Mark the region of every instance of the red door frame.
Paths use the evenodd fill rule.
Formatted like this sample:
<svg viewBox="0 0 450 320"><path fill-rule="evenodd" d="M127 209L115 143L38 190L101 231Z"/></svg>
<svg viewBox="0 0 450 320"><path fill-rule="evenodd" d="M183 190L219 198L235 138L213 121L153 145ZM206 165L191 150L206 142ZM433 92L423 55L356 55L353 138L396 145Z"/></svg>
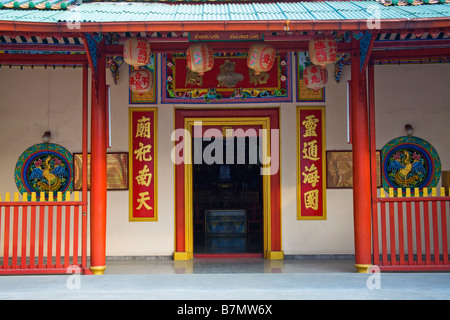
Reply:
<svg viewBox="0 0 450 320"><path fill-rule="evenodd" d="M183 108L181 109L175 109L174 129L184 129L185 121L186 118L239 118L266 117L270 119L270 128L279 130L280 126L279 112L279 108L266 108L224 109L220 108L214 109L199 109ZM185 164L175 164L175 247L174 260L187 260L192 258L192 254L186 254L188 245L185 238L185 229L186 225L185 216ZM283 256L281 248L281 193L280 170L270 176L270 225L270 247L264 256L269 259L282 259Z"/></svg>

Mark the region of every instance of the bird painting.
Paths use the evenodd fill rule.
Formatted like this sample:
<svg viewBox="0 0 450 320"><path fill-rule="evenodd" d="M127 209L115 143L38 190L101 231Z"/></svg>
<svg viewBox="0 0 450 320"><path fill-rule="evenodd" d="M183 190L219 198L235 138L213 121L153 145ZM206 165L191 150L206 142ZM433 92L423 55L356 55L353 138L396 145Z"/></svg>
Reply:
<svg viewBox="0 0 450 320"><path fill-rule="evenodd" d="M387 167L389 174L390 179L396 183L400 187L416 187L423 179L426 173L426 169L424 165L424 161L422 157L419 153L405 149L398 151L392 156L391 161Z"/></svg>
<svg viewBox="0 0 450 320"><path fill-rule="evenodd" d="M66 177L68 177L68 173L66 168L62 163L61 159L48 155L43 162L41 157L34 162L34 166L30 169L32 170L29 177L32 182L33 180L35 185L39 191L46 191L50 192L59 191Z"/></svg>

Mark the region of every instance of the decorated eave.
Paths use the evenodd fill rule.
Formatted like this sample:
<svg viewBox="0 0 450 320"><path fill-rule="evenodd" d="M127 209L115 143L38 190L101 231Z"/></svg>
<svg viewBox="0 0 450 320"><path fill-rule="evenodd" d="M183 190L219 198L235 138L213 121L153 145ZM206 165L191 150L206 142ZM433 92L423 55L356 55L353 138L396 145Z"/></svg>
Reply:
<svg viewBox="0 0 450 320"><path fill-rule="evenodd" d="M184 52L192 42L207 41L216 51L246 51L253 41L267 41L280 51L306 51L310 39L319 34L326 34L337 38L339 53L351 52L350 38L370 35L372 55L379 58L386 57L414 57L421 56L425 58L450 57L450 4L450 0L408 1L307 1L285 2L215 1L208 2L154 1L121 2L57 0L36 2L0 0L0 41L1 59L3 63L37 59L55 61L55 57L41 57L42 53L70 53L70 55L58 55L57 60L63 64L67 60L85 64L85 53L89 51L89 39L98 39L102 44L102 51L109 56L122 55L124 39L134 36L143 37L152 42L152 53ZM18 53L33 53L27 57L19 57Z"/></svg>
<svg viewBox="0 0 450 320"><path fill-rule="evenodd" d="M367 19L378 19L382 29L406 29L430 27L438 28L450 26L450 4L444 3L400 6L371 0L367 1L307 1L285 2L256 2L244 1L238 2L220 1L200 2L196 1L182 2L171 1L163 2L156 1L120 2L86 2L80 3L69 0L32 1L24 0L0 0L0 30L9 31L54 32L164 32L219 31L269 31L276 32L284 30L294 31L363 30L368 28Z"/></svg>

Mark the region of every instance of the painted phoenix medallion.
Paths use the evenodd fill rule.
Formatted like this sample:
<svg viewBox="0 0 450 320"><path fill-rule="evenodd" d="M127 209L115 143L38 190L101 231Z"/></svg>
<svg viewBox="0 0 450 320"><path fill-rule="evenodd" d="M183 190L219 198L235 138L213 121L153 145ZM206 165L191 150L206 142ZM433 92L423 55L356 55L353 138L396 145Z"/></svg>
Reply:
<svg viewBox="0 0 450 320"><path fill-rule="evenodd" d="M441 165L439 155L431 144L421 138L409 136L404 136L392 140L385 145L382 150L383 186L385 190L392 188L396 189L400 188L404 189L409 188L419 188L422 194L423 188L429 188L436 187L441 175Z"/></svg>
<svg viewBox="0 0 450 320"><path fill-rule="evenodd" d="M35 192L38 200L40 196L40 192L45 192L47 198L50 193L53 193L55 199L58 192L72 191L73 185L73 157L70 152L60 145L48 143L43 143L32 146L23 152L16 163L15 172L15 181L19 191L23 194L25 192L30 193Z"/></svg>

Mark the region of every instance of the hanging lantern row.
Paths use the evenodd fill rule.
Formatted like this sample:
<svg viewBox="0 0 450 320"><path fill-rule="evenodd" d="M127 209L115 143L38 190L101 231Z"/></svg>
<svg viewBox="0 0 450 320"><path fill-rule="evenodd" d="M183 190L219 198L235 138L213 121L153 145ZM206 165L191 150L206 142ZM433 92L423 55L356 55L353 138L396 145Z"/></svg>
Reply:
<svg viewBox="0 0 450 320"><path fill-rule="evenodd" d="M276 54L276 50L273 46L263 43L256 43L249 48L247 60L247 66L255 71L255 74L258 75L262 72L266 72L270 71L274 63ZM191 45L186 52L187 67L192 71L203 75L214 67L214 52L208 45L199 43ZM126 63L137 68L149 64L151 52L150 44L147 40L140 38L134 37L126 40L124 45L123 58ZM139 78L150 79L151 75L148 71L142 70L137 70L130 73L129 84L131 90L141 92L149 90L152 86L143 83ZM149 77L142 74L149 73ZM154 81L152 79L147 82Z"/></svg>
<svg viewBox="0 0 450 320"><path fill-rule="evenodd" d="M328 73L326 68L321 68L320 66L312 65L308 65L303 71L303 81L307 88L312 90L317 91L321 89L326 85L328 78Z"/></svg>
<svg viewBox="0 0 450 320"><path fill-rule="evenodd" d="M247 59L247 64L248 68L253 69L258 76L261 72L266 72L270 71L273 65L275 60L276 50L273 46L263 43L257 43L252 45L249 49Z"/></svg>
<svg viewBox="0 0 450 320"><path fill-rule="evenodd" d="M329 64L334 63L337 59L337 43L335 39L327 36L322 35L314 38L309 42L309 53L310 61L315 65L320 66L324 68Z"/></svg>
<svg viewBox="0 0 450 320"><path fill-rule="evenodd" d="M129 76L129 88L133 91L142 94L151 90L152 90L153 86L153 76L151 72L146 69L141 69L133 71L132 71Z"/></svg>
<svg viewBox="0 0 450 320"><path fill-rule="evenodd" d="M125 41L124 46L123 57L125 62L131 66L138 67L147 65L150 61L151 51L150 47L150 43L146 40L141 38L133 37L134 38L129 38Z"/></svg>
<svg viewBox="0 0 450 320"><path fill-rule="evenodd" d="M204 75L204 73L209 71L213 68L214 64L214 60L213 51L210 47L205 44L194 44L189 47L186 52L186 59L188 68L192 71L201 74L199 75Z"/></svg>
<svg viewBox="0 0 450 320"><path fill-rule="evenodd" d="M316 91L322 89L326 84L328 80L328 73L326 69L326 65L334 63L337 59L337 43L335 39L324 35L320 35L309 41L309 57L312 64L306 67L303 72L303 81L307 88Z"/></svg>
<svg viewBox="0 0 450 320"><path fill-rule="evenodd" d="M255 71L255 74L259 75L262 72L270 71L274 63L276 52L275 48L264 43L258 43L253 45L249 48L247 60L247 66ZM213 68L214 62L213 50L205 44L194 44L189 47L186 52L187 67L193 72L197 72L202 75Z"/></svg>

